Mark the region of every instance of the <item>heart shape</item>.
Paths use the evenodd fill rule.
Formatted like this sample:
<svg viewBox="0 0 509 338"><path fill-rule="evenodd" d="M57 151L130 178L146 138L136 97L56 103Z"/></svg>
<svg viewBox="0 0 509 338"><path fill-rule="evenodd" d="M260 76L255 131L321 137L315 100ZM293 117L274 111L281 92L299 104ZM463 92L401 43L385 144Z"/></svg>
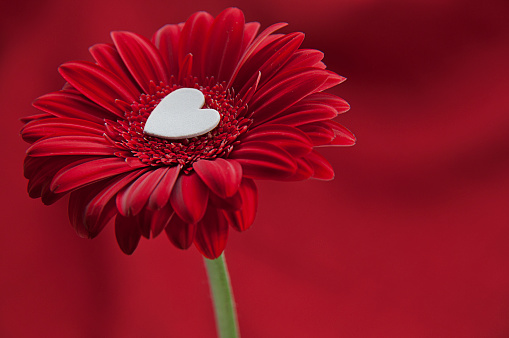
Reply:
<svg viewBox="0 0 509 338"><path fill-rule="evenodd" d="M166 139L181 139L194 137L202 135L214 129L220 121L220 115L218 111L213 109L201 109L205 103L205 98L203 94L200 90L193 88L179 88L163 98L150 114L145 124L144 133L148 135Z"/></svg>

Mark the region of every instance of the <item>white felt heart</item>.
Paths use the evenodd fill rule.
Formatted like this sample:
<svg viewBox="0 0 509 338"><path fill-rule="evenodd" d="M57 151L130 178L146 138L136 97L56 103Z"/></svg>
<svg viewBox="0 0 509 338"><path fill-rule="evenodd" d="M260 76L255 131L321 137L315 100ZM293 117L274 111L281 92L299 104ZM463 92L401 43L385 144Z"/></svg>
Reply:
<svg viewBox="0 0 509 338"><path fill-rule="evenodd" d="M192 88L181 88L172 92L162 99L158 105L153 110L145 123L144 132L148 135L166 139L179 139L195 137L202 135L210 131L216 127L220 120L220 114L215 109L201 109L205 102L205 98L203 94L200 90Z"/></svg>

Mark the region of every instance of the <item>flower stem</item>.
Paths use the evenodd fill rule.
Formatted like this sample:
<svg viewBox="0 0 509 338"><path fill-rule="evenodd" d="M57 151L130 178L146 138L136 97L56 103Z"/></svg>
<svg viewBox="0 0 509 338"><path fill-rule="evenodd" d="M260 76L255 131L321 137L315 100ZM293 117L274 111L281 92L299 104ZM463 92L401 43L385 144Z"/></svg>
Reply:
<svg viewBox="0 0 509 338"><path fill-rule="evenodd" d="M214 307L218 336L221 338L236 338L240 337L238 327L236 311L233 294L231 288L229 275L224 256L224 254L214 260L204 259L209 281Z"/></svg>

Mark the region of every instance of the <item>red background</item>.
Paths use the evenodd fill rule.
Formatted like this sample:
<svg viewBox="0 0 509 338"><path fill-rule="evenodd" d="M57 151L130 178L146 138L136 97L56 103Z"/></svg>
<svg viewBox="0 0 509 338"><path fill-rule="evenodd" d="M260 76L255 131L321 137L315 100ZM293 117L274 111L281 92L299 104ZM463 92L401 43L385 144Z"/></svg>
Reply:
<svg viewBox="0 0 509 338"><path fill-rule="evenodd" d="M349 79L332 91L350 101L352 110L338 119L359 137L356 147L329 149L323 152L336 169L336 179L331 182L311 181L296 183L259 182L260 206L254 226L244 234L232 233L226 252L238 306L242 337L509 337L509 215L507 211L509 187L509 2L502 0L472 1L447 0L421 1L391 0L334 1L330 0L186 1L41 0L0 2L0 66L1 140L0 337L214 337L214 322L203 264L195 248L184 253L172 247L164 236L141 243L134 256L124 256L116 244L111 225L94 241L79 239L68 224L65 201L50 207L28 197L21 167L26 146L19 137L20 117L36 112L29 104L35 97L60 88L63 82L55 69L66 60L89 59L87 48L96 42L110 42L108 31L126 29L149 36L160 26L185 20L192 12L203 9L215 15L232 4L244 10L248 21L260 21L263 27L282 20L291 23L287 31L304 31L307 35L303 46L323 50L328 67Z"/></svg>

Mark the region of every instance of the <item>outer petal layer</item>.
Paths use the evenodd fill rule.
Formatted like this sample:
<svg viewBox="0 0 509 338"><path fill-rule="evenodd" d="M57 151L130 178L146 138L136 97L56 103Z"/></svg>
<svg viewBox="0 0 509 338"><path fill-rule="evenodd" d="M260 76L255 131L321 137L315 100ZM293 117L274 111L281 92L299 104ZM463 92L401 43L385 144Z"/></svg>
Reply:
<svg viewBox="0 0 509 338"><path fill-rule="evenodd" d="M231 77L235 67L241 55L242 42L244 35L244 14L237 8L229 8L220 13L215 19L210 28L204 53L204 74L207 76L214 76L218 82L228 81Z"/></svg>
<svg viewBox="0 0 509 338"><path fill-rule="evenodd" d="M126 82L121 78L113 73L99 66L89 62L81 61L65 63L59 69L62 76L71 84L87 97L101 106L119 116L123 116L124 112L115 102L115 100L121 100L125 102L130 103L138 99L140 95L139 91L133 85Z"/></svg>
<svg viewBox="0 0 509 338"><path fill-rule="evenodd" d="M196 235L194 242L199 251L206 257L210 259L215 259L220 256L224 249L225 248L228 236L228 229L229 229L227 220L224 214L221 210L211 207L209 207L202 220L198 224Z"/></svg>
<svg viewBox="0 0 509 338"><path fill-rule="evenodd" d="M178 44L181 32L181 27L178 25L166 25L160 29L156 32L152 38L152 41L159 50L163 59L166 63L168 68L169 74L178 74Z"/></svg>
<svg viewBox="0 0 509 338"><path fill-rule="evenodd" d="M189 248L194 241L197 225L184 222L181 218L174 214L169 223L165 229L167 235L170 241L178 248L184 250Z"/></svg>
<svg viewBox="0 0 509 338"><path fill-rule="evenodd" d="M187 55L192 54L194 60L192 69L192 73L199 78L201 78L203 73L203 65L202 61L204 56L203 51L206 41L206 37L214 19L209 13L203 12L197 12L190 17L186 22L182 30L178 48L178 62L182 65Z"/></svg>
<svg viewBox="0 0 509 338"><path fill-rule="evenodd" d="M140 35L128 32L118 32L111 32L111 36L119 53L130 72L144 91L149 93L149 83L154 82L157 86L159 83L168 84L169 80L168 71L165 63L155 46L146 38Z"/></svg>
<svg viewBox="0 0 509 338"><path fill-rule="evenodd" d="M133 253L137 246L141 237L141 231L136 218L134 217L125 217L119 214L118 213L115 222L115 234L120 248L124 253L129 255Z"/></svg>
<svg viewBox="0 0 509 338"><path fill-rule="evenodd" d="M55 192L65 192L93 182L120 174L139 169L141 167L133 167L123 160L119 158L114 157L112 158L107 158L90 161L90 160L81 161L76 164L73 164L60 170L53 179L51 185L51 190Z"/></svg>
<svg viewBox="0 0 509 338"><path fill-rule="evenodd" d="M94 238L110 220L115 219L115 235L122 251L130 255L136 248L141 237L154 238L163 231L177 248L188 249L193 243L204 256L213 260L224 251L230 226L239 231L248 230L255 218L258 195L254 179L269 179L292 181L314 178L328 180L335 176L331 166L314 148L321 146L346 146L355 144L355 135L332 119L350 108L342 98L322 92L346 79L326 69L321 51L300 48L304 38L304 33L276 34L286 23L272 25L256 36L260 27L258 22L245 23L243 12L236 8L227 8L215 18L205 12L196 12L184 23L163 26L149 39L135 33L120 31L111 33L113 43L97 44L89 49L96 63L80 61L64 63L58 70L67 82L62 90L42 96L32 104L42 112L25 118L22 136L30 145L24 165L29 195L49 204L70 192L69 217L79 236ZM193 139L169 141L145 136L143 130L146 119L160 100L170 91L181 87L194 87L203 91L208 106L220 111L222 125L209 133Z"/></svg>
<svg viewBox="0 0 509 338"><path fill-rule="evenodd" d="M188 223L195 224L202 218L205 212L207 204L209 191L206 185L202 181L196 173L192 173L188 175L181 175L177 180L170 196L170 201L173 208L179 217L184 221Z"/></svg>
<svg viewBox="0 0 509 338"><path fill-rule="evenodd" d="M267 143L255 141L242 143L232 153L230 157L236 160L241 164L243 171L245 177L263 179L280 179L288 177L295 173L297 166L294 159L288 152L277 146Z"/></svg>
<svg viewBox="0 0 509 338"><path fill-rule="evenodd" d="M213 192L217 195L224 198L233 196L239 188L242 177L242 167L236 160L226 160L218 158L213 161L202 160L197 162L192 166L198 175L209 188Z"/></svg>
<svg viewBox="0 0 509 338"><path fill-rule="evenodd" d="M158 168L158 169L150 171L146 173L120 192L117 196L116 202L119 212L124 216L136 215L140 213L155 189L165 174L166 172L166 168Z"/></svg>
<svg viewBox="0 0 509 338"><path fill-rule="evenodd" d="M227 217L229 224L235 229L239 231L244 231L248 229L254 221L256 213L258 201L258 195L256 186L253 180L244 178L241 185L239 191L241 199L241 210L228 211L224 212Z"/></svg>
<svg viewBox="0 0 509 338"><path fill-rule="evenodd" d="M309 153L312 149L312 141L306 134L299 130L290 126L274 124L267 124L253 129L243 138L243 142L249 142L253 141L266 142L280 147L295 156L303 156Z"/></svg>

